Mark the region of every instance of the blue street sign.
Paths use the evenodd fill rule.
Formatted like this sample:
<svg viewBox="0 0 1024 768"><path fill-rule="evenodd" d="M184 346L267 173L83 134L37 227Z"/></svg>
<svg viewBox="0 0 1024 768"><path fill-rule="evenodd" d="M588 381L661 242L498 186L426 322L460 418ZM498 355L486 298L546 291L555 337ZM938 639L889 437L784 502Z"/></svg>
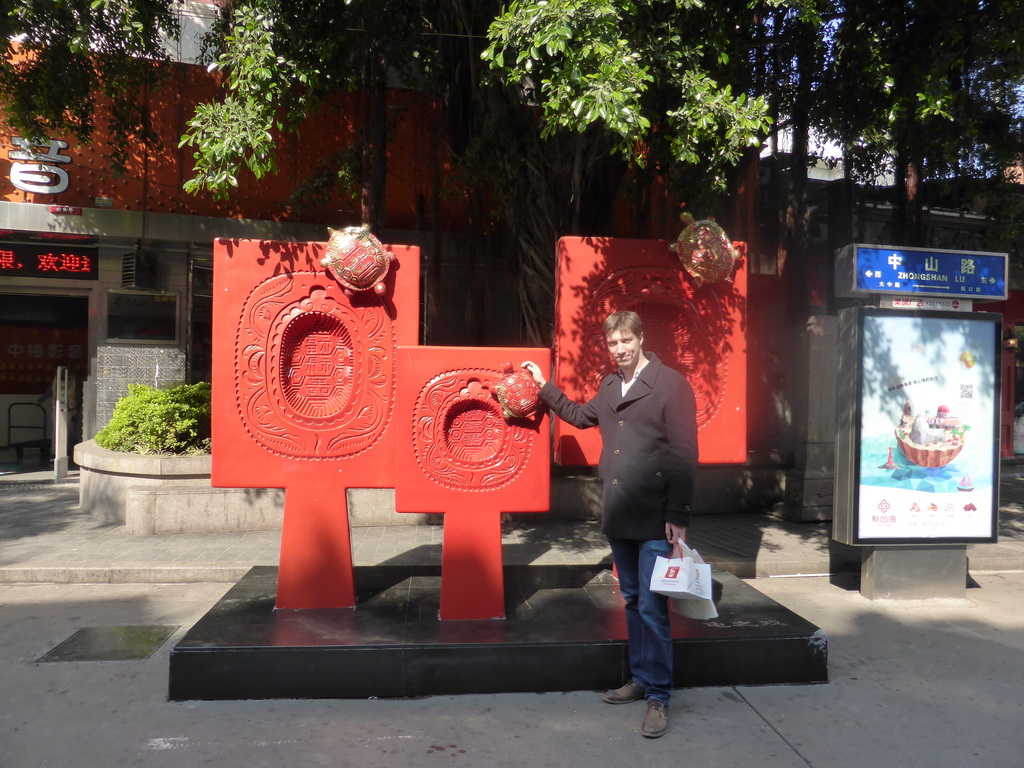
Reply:
<svg viewBox="0 0 1024 768"><path fill-rule="evenodd" d="M1006 254L968 251L946 251L935 249L892 247L873 245L850 245L836 251L836 294L843 296L864 296L873 294L931 296L970 299L977 301L997 301L1007 299L1007 281L1008 259Z"/></svg>

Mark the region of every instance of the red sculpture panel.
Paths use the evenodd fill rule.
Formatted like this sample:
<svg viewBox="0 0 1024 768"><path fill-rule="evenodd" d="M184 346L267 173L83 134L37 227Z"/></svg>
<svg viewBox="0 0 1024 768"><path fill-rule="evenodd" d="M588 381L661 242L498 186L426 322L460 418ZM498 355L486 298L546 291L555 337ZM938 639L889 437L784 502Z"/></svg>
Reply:
<svg viewBox="0 0 1024 768"><path fill-rule="evenodd" d="M527 358L549 366L548 349L421 347L398 350L398 420L411 425L412 440L397 443L396 511L445 513L442 565L441 619L479 619L504 617L500 513L546 511L549 505L550 456L548 418L540 412L528 418L505 417L496 392L507 361L517 366Z"/></svg>
<svg viewBox="0 0 1024 768"><path fill-rule="evenodd" d="M418 342L419 280L419 249L389 245L394 260L380 295L368 290L351 296L322 265L325 244L218 240L214 248L213 485L232 487L280 487L286 489L277 596L278 608L353 607L355 598L346 496L348 487L394 487L396 344L414 345Z"/></svg>
<svg viewBox="0 0 1024 768"><path fill-rule="evenodd" d="M555 380L570 397L582 402L593 396L602 377L613 371L600 328L606 315L619 310L635 310L644 321L645 350L655 352L665 364L683 373L689 379L697 398L700 459L703 464L746 461L746 342L744 328L746 309L746 262L741 258L731 281L695 287L666 241L580 238L564 238L559 241L556 280L556 357ZM564 465L596 465L600 452L600 436L597 430L578 430L556 419L555 424L555 460ZM733 243L742 258L745 244Z"/></svg>

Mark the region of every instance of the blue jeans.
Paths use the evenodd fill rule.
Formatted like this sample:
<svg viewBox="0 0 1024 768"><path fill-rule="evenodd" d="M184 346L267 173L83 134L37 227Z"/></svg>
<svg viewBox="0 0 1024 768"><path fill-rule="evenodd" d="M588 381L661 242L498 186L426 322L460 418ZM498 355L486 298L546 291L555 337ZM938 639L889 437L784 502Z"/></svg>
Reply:
<svg viewBox="0 0 1024 768"><path fill-rule="evenodd" d="M668 705L673 685L673 655L668 603L666 596L650 592L649 586L657 556L671 557L671 544L664 539L643 541L613 538L608 537L617 571L620 591L625 601L629 662L632 679L646 688L646 700L656 699Z"/></svg>

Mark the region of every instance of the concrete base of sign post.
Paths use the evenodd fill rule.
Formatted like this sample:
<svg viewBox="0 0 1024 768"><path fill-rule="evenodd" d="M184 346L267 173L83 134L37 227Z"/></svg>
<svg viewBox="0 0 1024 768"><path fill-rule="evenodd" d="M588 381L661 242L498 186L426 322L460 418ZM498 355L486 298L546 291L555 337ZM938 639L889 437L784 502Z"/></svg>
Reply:
<svg viewBox="0 0 1024 768"><path fill-rule="evenodd" d="M913 546L869 547L863 550L861 577L861 594L868 599L934 599L943 598L964 599L967 580L967 566L966 545L917 545Z"/></svg>

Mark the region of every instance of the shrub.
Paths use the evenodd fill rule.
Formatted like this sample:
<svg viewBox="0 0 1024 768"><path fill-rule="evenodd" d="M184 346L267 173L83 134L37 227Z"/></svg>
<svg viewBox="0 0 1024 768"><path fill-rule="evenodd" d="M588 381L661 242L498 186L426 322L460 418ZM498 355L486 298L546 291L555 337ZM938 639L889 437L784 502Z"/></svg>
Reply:
<svg viewBox="0 0 1024 768"><path fill-rule="evenodd" d="M140 384L129 384L129 394L117 402L111 420L95 437L97 444L106 449L122 452L144 454L200 454L210 451L211 388L207 382L191 385L181 385L163 390Z"/></svg>

